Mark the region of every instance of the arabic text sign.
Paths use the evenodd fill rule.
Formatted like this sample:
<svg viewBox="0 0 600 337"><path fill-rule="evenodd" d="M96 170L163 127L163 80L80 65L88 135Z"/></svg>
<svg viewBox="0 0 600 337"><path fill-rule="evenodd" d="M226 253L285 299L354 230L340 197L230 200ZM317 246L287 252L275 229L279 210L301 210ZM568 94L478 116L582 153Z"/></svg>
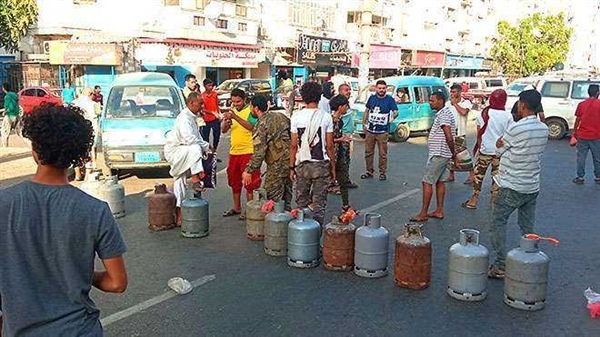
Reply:
<svg viewBox="0 0 600 337"><path fill-rule="evenodd" d="M120 65L122 58L122 47L115 43L76 43L65 41L50 41L49 60L52 65L68 65L72 64L85 65Z"/></svg>
<svg viewBox="0 0 600 337"><path fill-rule="evenodd" d="M302 34L299 36L298 45L297 62L303 64L322 65L326 66L337 65L350 65L350 53L347 40L343 40L321 37L311 36Z"/></svg>

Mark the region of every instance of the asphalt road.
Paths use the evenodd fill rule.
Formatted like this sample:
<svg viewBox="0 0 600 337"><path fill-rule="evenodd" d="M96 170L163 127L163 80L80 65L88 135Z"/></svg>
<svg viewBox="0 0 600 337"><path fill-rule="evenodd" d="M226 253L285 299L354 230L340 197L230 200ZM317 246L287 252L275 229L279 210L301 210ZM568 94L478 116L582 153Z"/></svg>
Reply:
<svg viewBox="0 0 600 337"><path fill-rule="evenodd" d="M431 239L433 247L433 269L431 286L421 292L395 287L393 279L393 243L410 216L418 212L421 201L420 182L427 153L425 136L410 139L407 143L390 143L388 181L360 181L359 176L364 170L363 143L357 140L351 171L352 178L361 187L351 191L351 204L360 210L373 206L382 214L382 223L390 232L390 275L380 279L362 279L350 273L324 271L322 266L307 271L288 267L284 258L275 258L263 254L262 243L246 240L245 223L234 218L221 218L220 213L230 207L231 201L224 174L219 176L220 186L209 194L211 229L209 237L198 239L183 238L178 231L152 232L147 229L146 201L144 197L157 181L170 182L169 178L124 176L121 182L125 185L127 216L118 220L128 246L126 259L130 282L127 292L121 295L105 294L93 290L93 297L101 310L107 336L394 336L479 336L484 335L507 336L600 336L600 319L590 320L583 291L590 286L600 293L600 184L594 184L591 178L592 167L589 159L585 186L574 185L571 181L575 173L575 150L568 146L568 140L549 141L543 161L542 182L537 211L537 232L542 235L556 237L562 242L559 246L541 245L551 259L546 309L536 312L519 311L503 304L503 281L493 280L488 281L488 298L482 302L472 303L458 301L446 295L448 248L457 241L461 228L475 228L481 231L481 243L489 248L489 179L485 184L478 210L466 210L459 206L470 194L470 187L461 183L467 173L457 173L457 182L448 184L445 220L430 220L424 225L425 235ZM174 296L166 282L175 275L200 284L188 295ZM508 249L518 245L518 227L514 216L510 218L507 240ZM328 217L339 211L341 205L339 197L329 196ZM221 146L220 152L225 159L227 147Z"/></svg>

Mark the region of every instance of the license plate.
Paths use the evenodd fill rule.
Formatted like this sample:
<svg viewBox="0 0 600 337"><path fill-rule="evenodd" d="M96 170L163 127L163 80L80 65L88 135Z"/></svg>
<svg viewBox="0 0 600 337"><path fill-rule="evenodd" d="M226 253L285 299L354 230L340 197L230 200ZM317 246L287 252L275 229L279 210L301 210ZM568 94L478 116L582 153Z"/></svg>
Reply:
<svg viewBox="0 0 600 337"><path fill-rule="evenodd" d="M138 163L153 163L160 162L160 156L159 152L137 152L139 153L135 153L135 162Z"/></svg>

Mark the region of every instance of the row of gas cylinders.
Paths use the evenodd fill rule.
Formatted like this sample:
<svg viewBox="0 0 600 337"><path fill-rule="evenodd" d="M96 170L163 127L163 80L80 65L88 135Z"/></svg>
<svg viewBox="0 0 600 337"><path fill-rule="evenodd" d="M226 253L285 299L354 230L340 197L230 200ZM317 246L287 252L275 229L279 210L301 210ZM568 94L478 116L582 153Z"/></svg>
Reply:
<svg viewBox="0 0 600 337"><path fill-rule="evenodd" d="M121 218L126 215L125 206L125 191L123 185L119 183L117 176L106 176L102 177L97 173L86 174L86 180L81 184L81 189L88 194L107 203L112 213L115 218Z"/></svg>
<svg viewBox="0 0 600 337"><path fill-rule="evenodd" d="M261 210L265 202L260 191L255 191L254 199L246 205L246 227L248 240L264 241L264 252L271 256L287 256L287 265L297 268L313 268L320 265L322 244L322 256L324 269L336 271L353 271L356 275L367 278L378 278L388 274L389 232L381 224L381 215L374 213L364 214L364 225L357 228L353 223L343 223L337 216L322 229L318 222L312 219L310 209L298 210L295 218L285 210L283 202L275 203L273 211L266 214ZM511 307L526 310L540 310L545 304L549 262L548 256L539 250L539 239L523 237L520 246L507 253L504 289L504 302ZM460 240L449 249L447 294L455 299L467 301L481 301L487 297L487 288L489 251L479 243L479 231L471 229L462 229L460 233ZM410 289L426 289L431 281L432 249L430 240L424 236L421 225L407 223L404 233L395 240L394 275L395 284ZM182 205L182 235L189 237L202 237L208 235L209 229L208 204L199 194L189 193ZM171 200L167 191L161 187L155 194L162 200ZM149 203L149 227L156 229L159 224L150 215L152 199ZM166 222L174 223L170 217Z"/></svg>

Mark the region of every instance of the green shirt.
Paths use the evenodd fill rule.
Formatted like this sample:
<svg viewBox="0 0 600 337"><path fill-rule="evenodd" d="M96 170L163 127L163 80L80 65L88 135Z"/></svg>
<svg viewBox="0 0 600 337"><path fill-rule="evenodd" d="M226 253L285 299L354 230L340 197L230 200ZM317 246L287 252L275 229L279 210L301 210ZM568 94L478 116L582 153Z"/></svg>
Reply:
<svg viewBox="0 0 600 337"><path fill-rule="evenodd" d="M4 99L4 107L6 111L6 116L12 117L16 117L19 115L20 109L18 103L18 97L16 93L12 92L6 92Z"/></svg>

